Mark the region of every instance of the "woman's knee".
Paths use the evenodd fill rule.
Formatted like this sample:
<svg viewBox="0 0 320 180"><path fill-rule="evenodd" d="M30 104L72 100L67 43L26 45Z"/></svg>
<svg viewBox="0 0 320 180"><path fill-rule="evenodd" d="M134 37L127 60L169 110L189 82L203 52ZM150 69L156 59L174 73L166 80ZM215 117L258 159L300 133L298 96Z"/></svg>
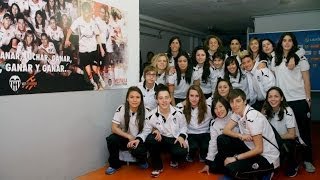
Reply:
<svg viewBox="0 0 320 180"><path fill-rule="evenodd" d="M220 146L226 146L224 145L229 144L229 141L230 137L226 135L222 134L218 136L217 139L217 145Z"/></svg>
<svg viewBox="0 0 320 180"><path fill-rule="evenodd" d="M110 144L119 143L120 138L119 137L119 136L115 134L112 134L107 137L106 138L107 143Z"/></svg>
<svg viewBox="0 0 320 180"><path fill-rule="evenodd" d="M149 134L146 139L145 142L147 144L151 145L155 145L159 143L160 142L156 141L155 136L154 134Z"/></svg>

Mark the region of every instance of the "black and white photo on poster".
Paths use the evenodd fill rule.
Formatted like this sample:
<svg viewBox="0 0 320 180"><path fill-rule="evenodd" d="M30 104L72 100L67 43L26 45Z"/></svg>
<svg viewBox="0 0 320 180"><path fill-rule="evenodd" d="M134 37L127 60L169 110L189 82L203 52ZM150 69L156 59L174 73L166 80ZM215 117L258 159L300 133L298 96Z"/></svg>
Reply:
<svg viewBox="0 0 320 180"><path fill-rule="evenodd" d="M128 47L126 13L119 7L115 7L109 4L107 0L103 1L83 0L8 0L6 1L0 1L0 95L8 95L42 93L91 90L102 90L116 88L125 88L127 84L128 54Z"/></svg>

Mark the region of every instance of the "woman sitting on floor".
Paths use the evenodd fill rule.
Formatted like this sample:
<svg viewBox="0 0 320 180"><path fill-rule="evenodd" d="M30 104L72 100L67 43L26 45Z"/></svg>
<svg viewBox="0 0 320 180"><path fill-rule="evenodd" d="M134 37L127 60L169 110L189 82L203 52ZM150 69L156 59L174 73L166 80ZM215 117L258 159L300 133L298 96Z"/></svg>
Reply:
<svg viewBox="0 0 320 180"><path fill-rule="evenodd" d="M130 142L136 139L136 135L141 132L144 126L145 120L145 115L147 111L144 106L143 100L143 96L141 91L137 86L133 86L128 89L125 104L119 106L116 111L113 118L112 123L112 134L106 138L109 152L110 156L108 161L110 166L106 169L105 173L110 175L114 173L121 167L121 163L119 159L119 150L129 150L131 153L137 160L141 168L144 169L148 168L148 164L146 160L147 156L147 151L143 143L140 143L135 146L132 144Z"/></svg>

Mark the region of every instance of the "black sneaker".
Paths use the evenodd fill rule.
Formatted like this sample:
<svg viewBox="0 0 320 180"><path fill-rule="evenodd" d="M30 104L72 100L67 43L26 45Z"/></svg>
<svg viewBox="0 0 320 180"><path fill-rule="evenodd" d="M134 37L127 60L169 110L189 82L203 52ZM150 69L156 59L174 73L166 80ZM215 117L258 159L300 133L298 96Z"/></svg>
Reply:
<svg viewBox="0 0 320 180"><path fill-rule="evenodd" d="M298 172L298 168L288 168L286 171L286 175L289 177L295 177L296 176Z"/></svg>
<svg viewBox="0 0 320 180"><path fill-rule="evenodd" d="M274 172L271 172L267 174L262 177L262 180L272 180L272 178L274 174Z"/></svg>
<svg viewBox="0 0 320 180"><path fill-rule="evenodd" d="M193 158L189 155L186 156L186 161L190 163L194 162L193 161Z"/></svg>

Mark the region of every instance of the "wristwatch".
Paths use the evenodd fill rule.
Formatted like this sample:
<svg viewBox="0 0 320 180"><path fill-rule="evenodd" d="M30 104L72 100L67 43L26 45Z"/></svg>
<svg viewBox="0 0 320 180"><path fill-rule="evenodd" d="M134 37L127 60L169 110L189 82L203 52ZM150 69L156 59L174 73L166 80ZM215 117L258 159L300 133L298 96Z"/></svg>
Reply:
<svg viewBox="0 0 320 180"><path fill-rule="evenodd" d="M238 154L236 154L233 156L236 160L236 161L240 160L238 158Z"/></svg>

